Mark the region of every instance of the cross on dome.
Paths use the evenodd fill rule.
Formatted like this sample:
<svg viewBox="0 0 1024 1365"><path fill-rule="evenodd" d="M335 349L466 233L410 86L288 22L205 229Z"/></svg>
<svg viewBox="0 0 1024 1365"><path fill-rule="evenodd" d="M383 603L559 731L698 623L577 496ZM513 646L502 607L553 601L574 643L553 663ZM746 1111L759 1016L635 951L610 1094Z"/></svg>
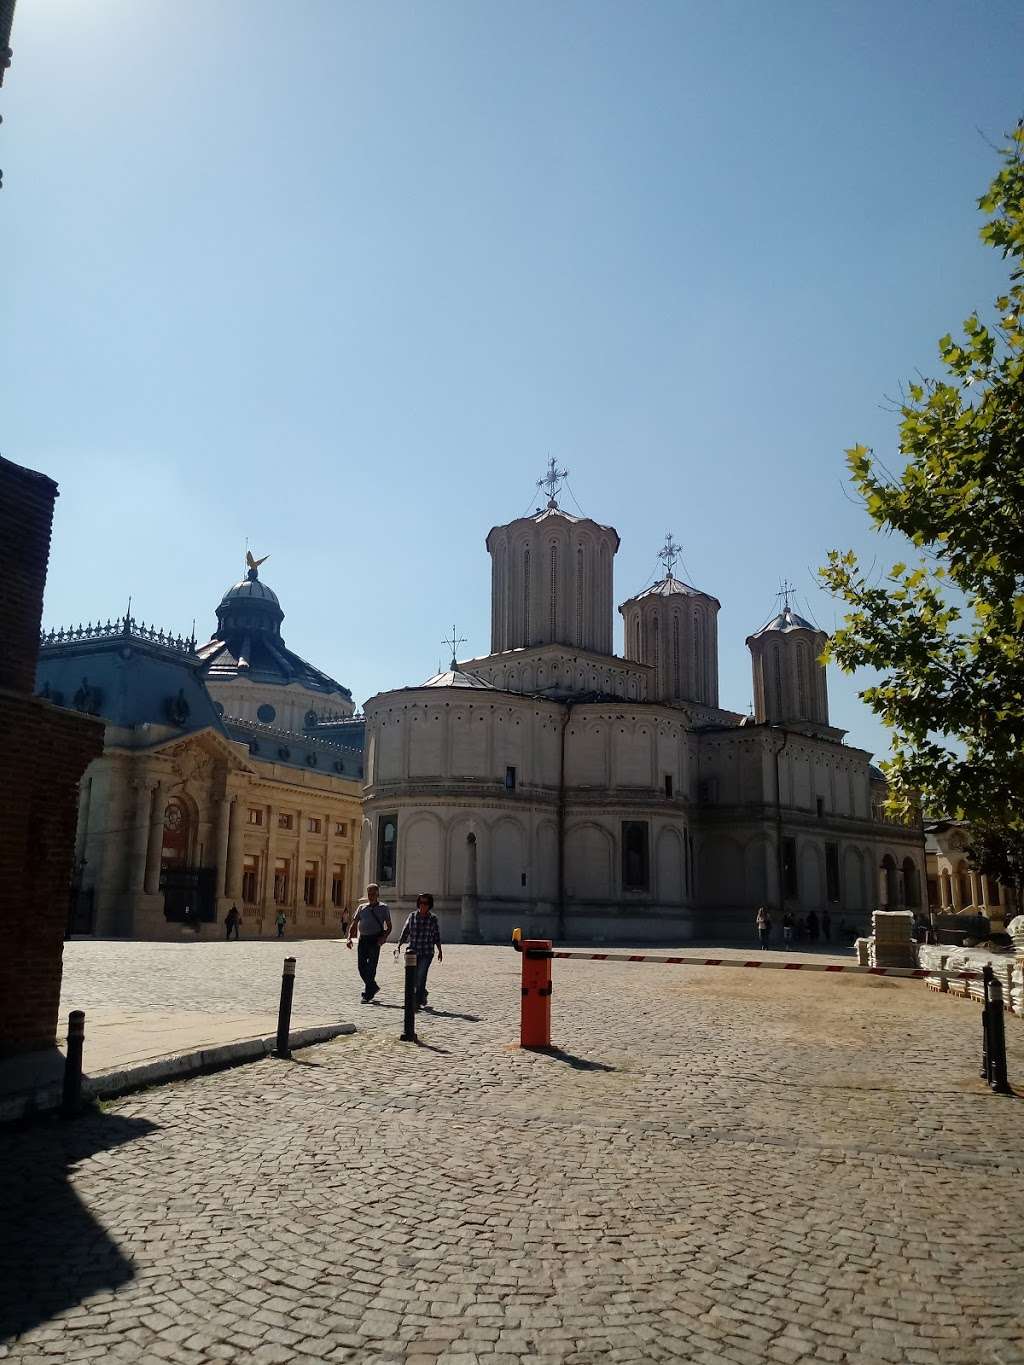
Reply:
<svg viewBox="0 0 1024 1365"><path fill-rule="evenodd" d="M783 611L790 611L790 599L792 595L796 590L794 585L790 583L787 579L783 579L780 585L779 595L783 601Z"/></svg>
<svg viewBox="0 0 1024 1365"><path fill-rule="evenodd" d="M681 547L675 543L671 532L667 532L664 546L658 553L658 558L665 564L667 577L672 579L674 565L681 552Z"/></svg>
<svg viewBox="0 0 1024 1365"><path fill-rule="evenodd" d="M546 489L548 493L548 508L553 509L558 507L556 496L561 487L561 485L568 476L568 471L564 469L559 470L554 458L550 456L545 476L537 481L537 487Z"/></svg>
<svg viewBox="0 0 1024 1365"><path fill-rule="evenodd" d="M447 637L442 639L442 643L446 645L451 651L451 663L450 667L453 672L457 670L457 652L458 648L461 644L466 643L465 637L458 637L456 625L453 625L450 638Z"/></svg>

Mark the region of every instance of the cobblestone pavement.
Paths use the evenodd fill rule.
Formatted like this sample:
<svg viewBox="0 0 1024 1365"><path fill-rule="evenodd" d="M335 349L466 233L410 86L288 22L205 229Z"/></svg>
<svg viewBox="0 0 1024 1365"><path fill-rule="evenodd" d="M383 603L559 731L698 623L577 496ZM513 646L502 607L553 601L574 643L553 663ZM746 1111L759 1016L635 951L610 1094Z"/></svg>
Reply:
<svg viewBox="0 0 1024 1365"><path fill-rule="evenodd" d="M0 1137L0 1318L17 1333L0 1353L15 1361L356 1362L422 1365L684 1361L700 1365L907 1362L917 1365L1020 1365L1024 1357L1024 1103L989 1095L978 1080L978 1008L927 992L920 983L765 972L556 961L553 1055L517 1051L518 960L509 949L454 947L431 975L432 1014L421 1016L423 1047L399 1043L398 971L387 958L382 1007L358 1007L354 963L341 944L299 943L298 987L318 1010L333 1001L362 1031L284 1062L268 1061L136 1094L72 1125L43 1121ZM280 944L144 945L70 944L66 987L82 1007L141 1004L251 1009L254 995L277 989ZM1024 1086L1024 1026L1008 1018L1011 1076Z"/></svg>

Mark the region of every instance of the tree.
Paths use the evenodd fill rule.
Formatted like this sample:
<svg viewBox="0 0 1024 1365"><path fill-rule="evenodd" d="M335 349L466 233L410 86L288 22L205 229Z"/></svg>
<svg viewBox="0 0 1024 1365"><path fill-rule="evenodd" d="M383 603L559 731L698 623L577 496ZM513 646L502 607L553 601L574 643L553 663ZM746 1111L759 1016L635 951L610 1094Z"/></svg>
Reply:
<svg viewBox="0 0 1024 1365"><path fill-rule="evenodd" d="M909 382L899 404L901 470L891 475L868 448L859 445L846 452L852 480L876 529L903 536L913 549L879 581L866 573L853 552L831 551L820 577L850 610L825 652L847 672L866 666L879 670L882 679L859 694L892 732L892 758L884 764L893 806L905 812L918 800L928 812L968 821L989 866L1024 868L1024 119L1001 150L1002 167L978 205L988 217L980 236L1010 263L1008 288L995 302L996 316L989 326L972 314L958 340L947 334L938 344L945 377Z"/></svg>

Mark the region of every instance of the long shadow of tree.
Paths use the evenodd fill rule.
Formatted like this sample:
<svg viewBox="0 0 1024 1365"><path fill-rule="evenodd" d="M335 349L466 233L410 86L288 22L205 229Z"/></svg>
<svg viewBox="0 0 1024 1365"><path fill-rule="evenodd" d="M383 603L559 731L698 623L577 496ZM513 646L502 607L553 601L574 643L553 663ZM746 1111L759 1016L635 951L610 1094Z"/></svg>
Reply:
<svg viewBox="0 0 1024 1365"><path fill-rule="evenodd" d="M31 1121L0 1134L0 1341L18 1336L100 1290L117 1288L133 1278L133 1267L71 1187L69 1176L79 1162L155 1131L157 1126L146 1120L106 1115L96 1110L69 1124L56 1119Z"/></svg>

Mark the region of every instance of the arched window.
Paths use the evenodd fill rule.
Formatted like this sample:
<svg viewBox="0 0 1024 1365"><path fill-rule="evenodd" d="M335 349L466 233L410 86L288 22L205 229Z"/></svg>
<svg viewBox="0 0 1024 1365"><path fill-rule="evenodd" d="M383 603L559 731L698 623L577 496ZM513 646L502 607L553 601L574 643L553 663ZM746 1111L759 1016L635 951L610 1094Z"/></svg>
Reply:
<svg viewBox="0 0 1024 1365"><path fill-rule="evenodd" d="M655 683L659 690L661 685L660 662L660 635L658 615L655 613L652 618L652 661L655 672Z"/></svg>
<svg viewBox="0 0 1024 1365"><path fill-rule="evenodd" d="M510 643L507 638L506 617L507 588L506 581L506 554L504 544L499 544L496 549L494 562L493 627L494 646L498 652L508 648Z"/></svg>
<svg viewBox="0 0 1024 1365"><path fill-rule="evenodd" d="M527 647L530 643L530 608L531 586L531 552L527 546L524 550L523 561L523 627L522 644Z"/></svg>
<svg viewBox="0 0 1024 1365"><path fill-rule="evenodd" d="M782 667L781 660L781 650L777 645L773 651L774 704L774 719L781 719L786 718L783 703Z"/></svg>
<svg viewBox="0 0 1024 1365"><path fill-rule="evenodd" d="M704 655L703 622L699 611L694 610L693 616L694 688L694 695L697 700L704 700L703 685L704 668L703 667Z"/></svg>
<svg viewBox="0 0 1024 1365"><path fill-rule="evenodd" d="M581 647L586 644L584 621L585 617L585 608L584 551L583 546L578 546L576 557L576 643Z"/></svg>
<svg viewBox="0 0 1024 1365"><path fill-rule="evenodd" d="M167 803L165 810L161 858L161 868L166 869L182 869L188 867L191 838L191 815L188 806L177 798L171 798Z"/></svg>
<svg viewBox="0 0 1024 1365"><path fill-rule="evenodd" d="M556 640L558 632L558 546L553 542L550 546L550 608L549 623L550 639Z"/></svg>
<svg viewBox="0 0 1024 1365"><path fill-rule="evenodd" d="M797 646L797 675L799 714L801 719L809 719L807 679L808 663L808 650L806 645L802 643Z"/></svg>
<svg viewBox="0 0 1024 1365"><path fill-rule="evenodd" d="M914 860L908 857L903 860L904 901L908 908L915 909L920 907L918 870Z"/></svg>
<svg viewBox="0 0 1024 1365"><path fill-rule="evenodd" d="M634 613L633 624L633 658L637 661L642 661L641 646L641 623L640 612Z"/></svg>
<svg viewBox="0 0 1024 1365"><path fill-rule="evenodd" d="M956 876L957 877L961 907L966 907L972 904L972 899L970 878L966 863L962 860L958 865Z"/></svg>
<svg viewBox="0 0 1024 1365"><path fill-rule="evenodd" d="M672 648L672 675L671 694L674 699L678 700L681 696L680 679L680 625L679 612L673 612Z"/></svg>

